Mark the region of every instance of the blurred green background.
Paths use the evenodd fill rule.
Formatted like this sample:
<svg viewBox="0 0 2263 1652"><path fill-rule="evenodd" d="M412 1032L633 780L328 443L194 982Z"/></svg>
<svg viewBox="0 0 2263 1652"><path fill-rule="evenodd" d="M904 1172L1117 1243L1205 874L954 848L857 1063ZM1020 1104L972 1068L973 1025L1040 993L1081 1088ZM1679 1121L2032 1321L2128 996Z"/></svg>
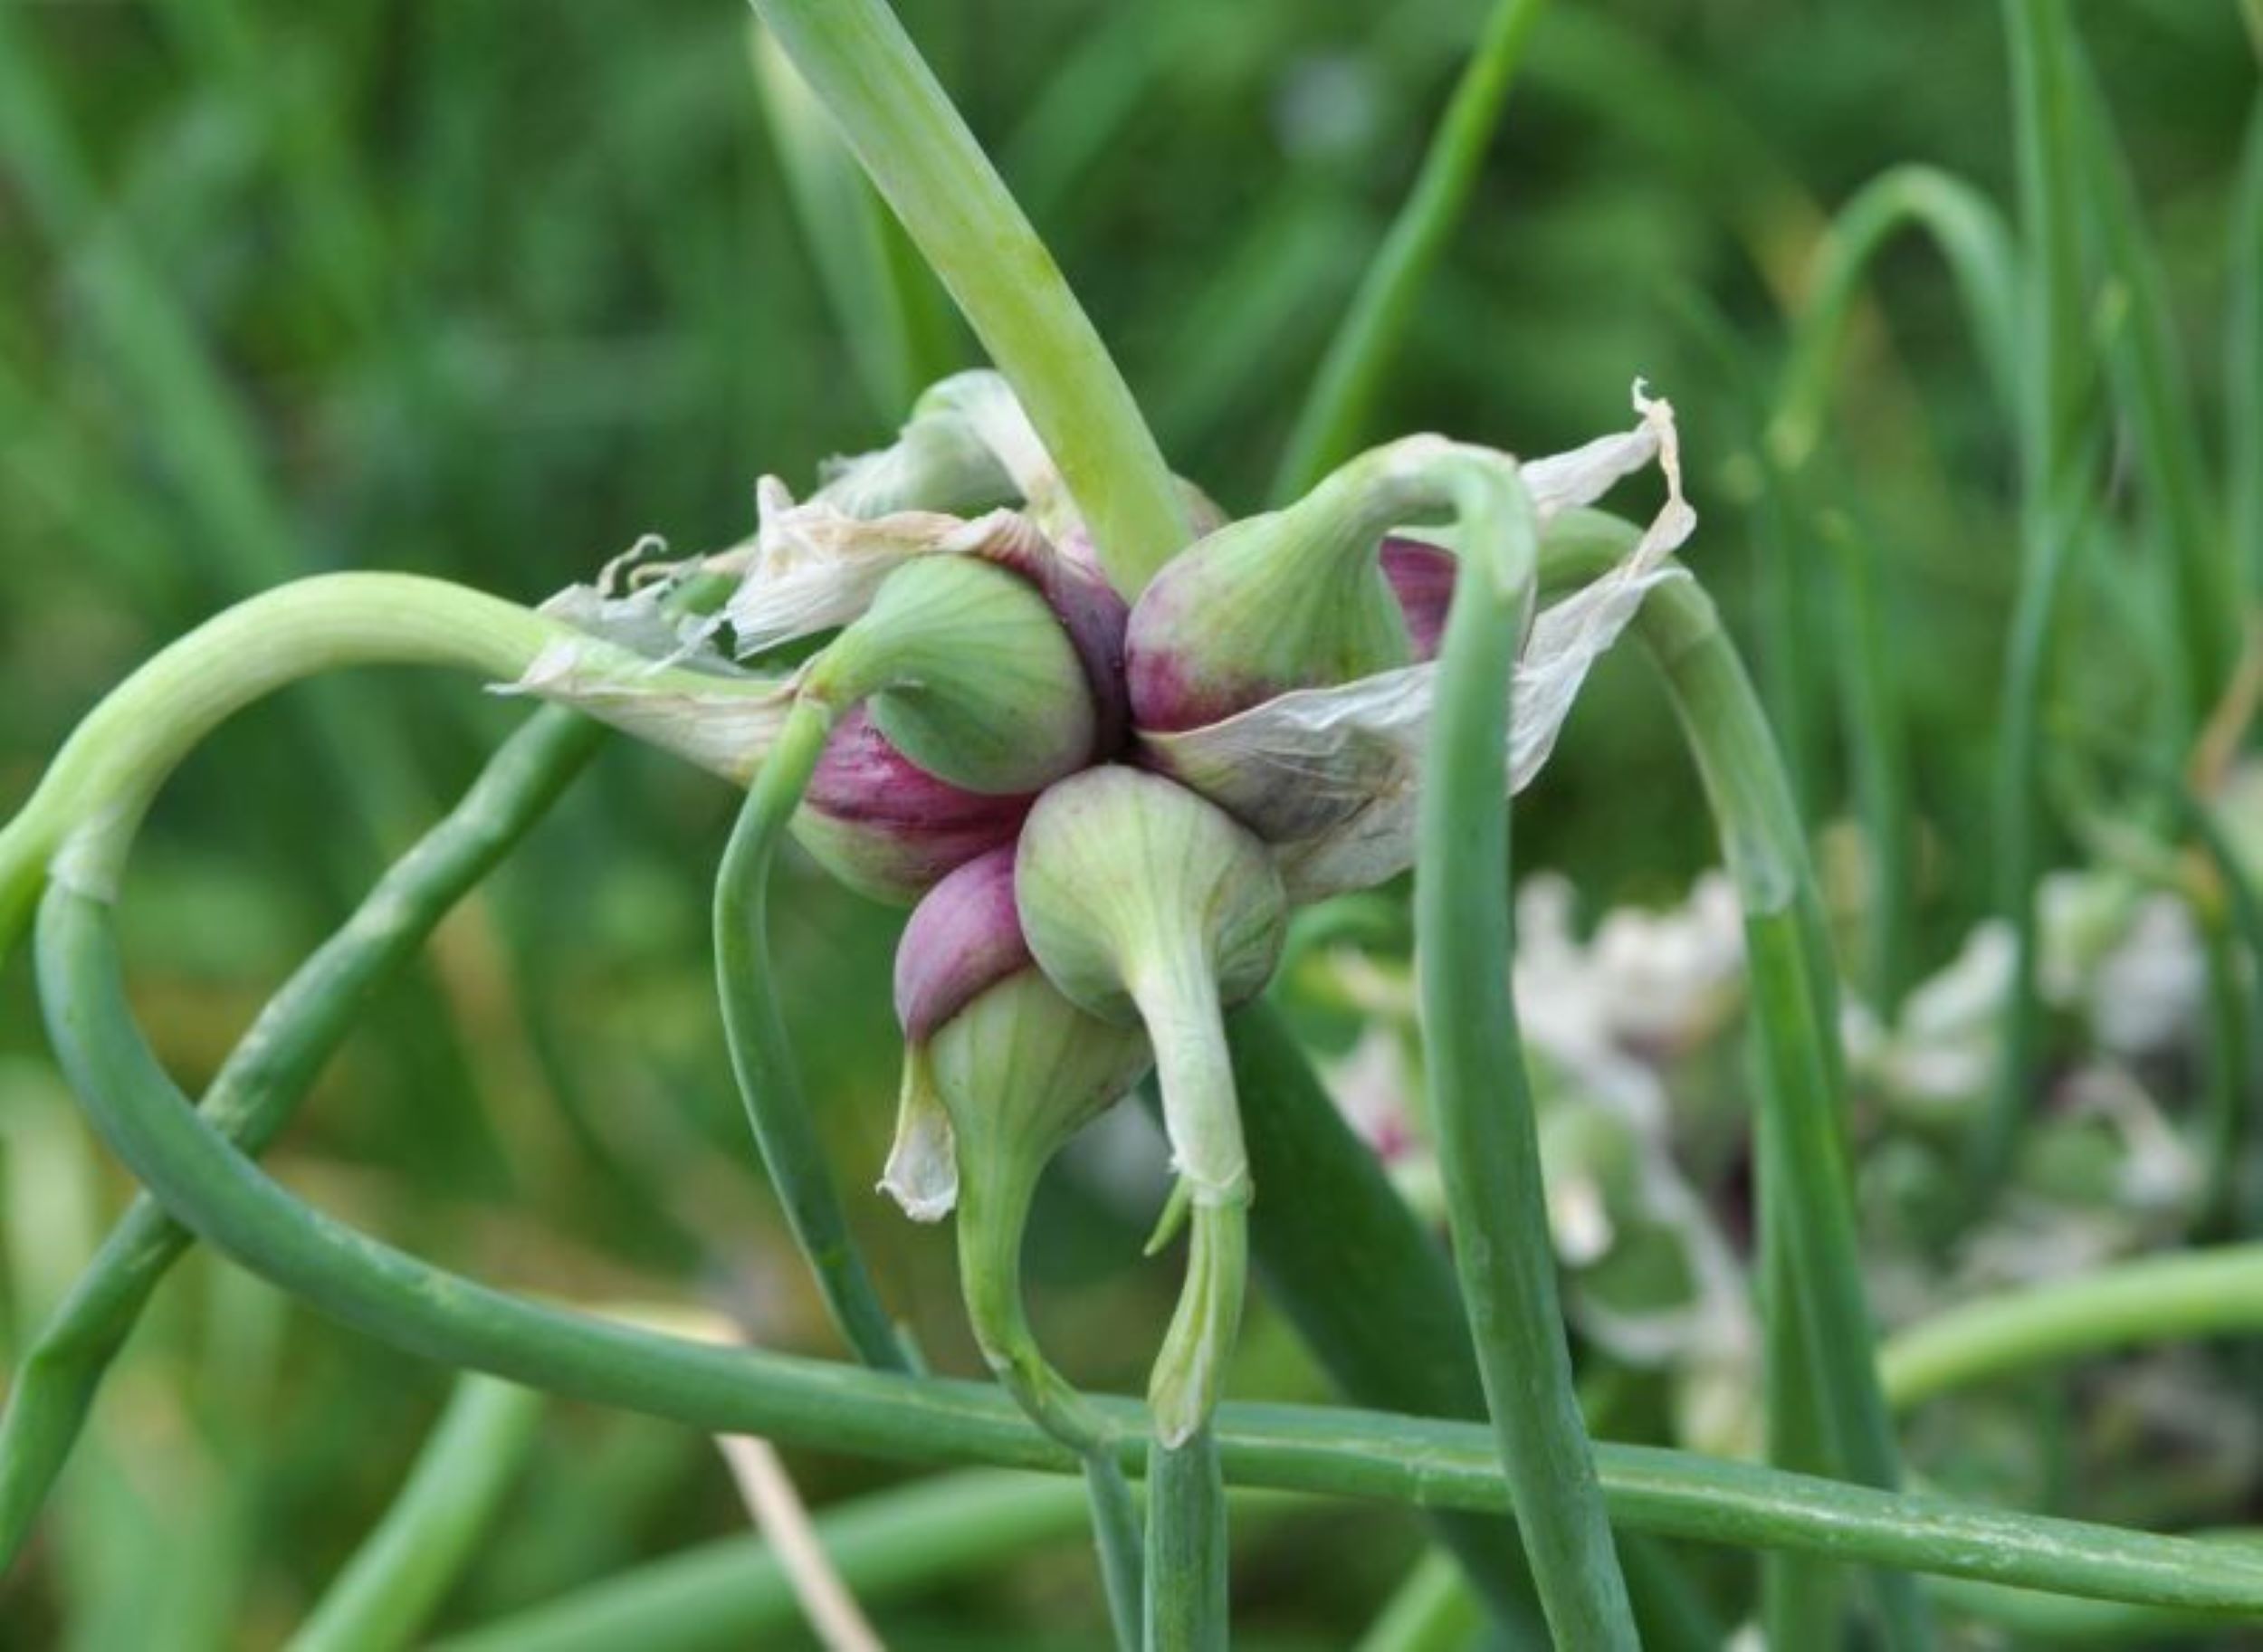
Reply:
<svg viewBox="0 0 2263 1652"><path fill-rule="evenodd" d="M0 0L0 807L18 801L75 719L142 656L225 603L297 573L365 566L438 573L532 601L653 532L685 555L749 531L758 474L807 487L820 459L887 438L814 279L754 98L744 9L720 0ZM1480 190L1393 372L1375 436L1429 427L1534 454L1622 425L1638 374L1677 404L1703 526L1686 558L1727 605L1771 691L1816 818L1845 807L1827 648L1762 616L1750 574L1754 434L1825 215L1886 165L1930 160L2010 201L2005 69L1995 8L1945 0L1614 0L1546 12ZM745 1141L709 985L706 896L735 800L713 781L622 742L372 1015L272 1162L335 1210L488 1276L592 1301L706 1295L780 1345L831 1349ZM1410 177L1483 6L1297 0L905 0L900 8L1110 339L1175 465L1237 511L1256 507L1325 340ZM147 1647L272 1644L384 1506L446 1378L325 1325L201 1258L170 1284L110 1390L43 1543L0 1597L0 1644ZM125 910L142 1012L179 1076L201 1084L266 994L523 713L455 679L360 673L244 716L196 758L158 807ZM2013 574L2010 449L1937 262L1914 244L1887 258L1835 411L1829 501L1886 554L1928 839L1916 899L1931 966L1982 905L1991 711ZM2082 8L2212 421L2226 284L2222 224L2257 70L2233 5L2153 0ZM568 1408L447 1621L464 1624L743 1521L704 1443L664 1427ZM1713 857L1693 783L1650 683L1611 664L1519 817L1520 855L1567 870L1595 902L1671 895ZM806 1060L849 1187L877 1171L895 1077L887 960L899 921L796 865L778 920ZM24 1335L125 1190L43 1069L25 964L0 974L0 1129L13 1242L9 1334ZM1419 1541L1410 1522L1342 1511L1274 1521L1238 1563L1252 1632L1330 1646L1383 1594ZM1063 1198L1041 1258L1049 1329L1094 1384L1135 1388L1171 1281L1124 1267L1137 1207ZM1074 1543L913 1612L902 1644L1004 1646L1014 1624L1098 1622ZM852 1200L891 1290L945 1364L971 1370L941 1235ZM2121 653L2086 683L2086 628L2126 623L2110 572L2084 575L2067 650L2078 692L2111 709L2145 701ZM1247 1391L1321 1392L1282 1329L1260 1323L1247 1356ZM872 1466L797 1460L816 1497L884 1477Z"/></svg>

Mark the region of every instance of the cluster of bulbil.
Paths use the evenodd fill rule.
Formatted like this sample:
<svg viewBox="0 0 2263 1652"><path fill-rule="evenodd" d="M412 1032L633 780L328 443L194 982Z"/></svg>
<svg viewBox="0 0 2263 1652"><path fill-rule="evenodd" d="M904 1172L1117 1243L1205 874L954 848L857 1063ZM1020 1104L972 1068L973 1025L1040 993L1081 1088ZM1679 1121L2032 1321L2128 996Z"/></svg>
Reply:
<svg viewBox="0 0 2263 1652"><path fill-rule="evenodd" d="M918 1220L957 1214L967 1302L984 1353L1036 1417L1065 1437L1083 1432L1032 1341L1018 1302L1018 1248L1038 1175L1072 1134L1154 1071L1179 1187L1168 1215L1190 1228L1187 1285L1150 1386L1158 1436L1175 1445L1206 1419L1240 1313L1250 1184L1227 1052L1223 1017L1271 979L1293 902L1402 869L1411 734L1405 710L1437 646L1456 578L1450 526L1431 540L1400 530L1448 514L1418 480L1440 454L1508 459L1424 436L1375 450L1287 509L1229 522L1189 487L1187 509L1200 535L1129 601L1111 585L1056 473L1001 379L969 373L931 390L893 446L844 463L803 502L766 479L757 537L722 554L560 595L551 608L597 634L725 679L756 674L760 654L797 636L837 632L807 664L769 688L768 760L779 760L797 721L824 743L807 765L791 829L806 851L855 891L912 908L896 959L894 998L907 1043L897 1136L881 1184ZM1650 403L1636 430L1533 468L1542 521L1578 531L1584 505L1621 475L1672 453L1670 420ZM1686 527L1676 480L1671 509L1569 628L1575 639L1527 668L1578 673L1622 624ZM574 699L573 662L548 658L527 686ZM1262 762L1276 735L1283 770L1312 784L1270 784ZM702 616L684 592L727 590Z"/></svg>

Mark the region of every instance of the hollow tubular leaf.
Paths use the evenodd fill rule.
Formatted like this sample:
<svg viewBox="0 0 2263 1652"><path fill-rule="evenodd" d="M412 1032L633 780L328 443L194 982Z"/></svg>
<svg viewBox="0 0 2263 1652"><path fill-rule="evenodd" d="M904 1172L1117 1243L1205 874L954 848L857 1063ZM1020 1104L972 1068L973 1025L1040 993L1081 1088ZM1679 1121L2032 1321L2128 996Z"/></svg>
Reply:
<svg viewBox="0 0 2263 1652"><path fill-rule="evenodd" d="M106 1141L179 1218L233 1257L329 1314L410 1351L587 1400L673 1418L701 1428L912 1459L1067 1470L1073 1460L991 1387L902 1376L663 1335L530 1303L430 1265L309 1208L233 1148L189 1107L158 1064L125 1001L110 904L60 886L43 902L37 956L49 1031L68 1074ZM1614 1517L1635 1528L1716 1543L1782 1548L1846 1561L1932 1571L2097 1599L2263 1613L2263 1560L2220 1546L1868 1488L1654 1447L1608 1446L1597 1456ZM1237 1483L1497 1514L1509 1504L1492 1432L1475 1426L1336 1408L1227 1405L1215 1421L1226 1473ZM1100 1400L1135 1425L1139 1409L1129 1401Z"/></svg>
<svg viewBox="0 0 2263 1652"><path fill-rule="evenodd" d="M794 1237L845 1341L862 1361L879 1369L908 1370L914 1365L854 1239L800 1078L778 1000L768 940L769 881L776 855L831 728L831 715L818 702L798 702L751 788L738 816L718 874L712 908L717 985L733 1072L752 1132Z"/></svg>
<svg viewBox="0 0 2263 1652"><path fill-rule="evenodd" d="M1228 1040L1254 1183L1295 1193L1254 1202L1251 1218L1252 1253L1269 1297L1283 1309L1331 1377L1355 1404L1409 1414L1482 1420L1485 1395L1453 1272L1442 1251L1389 1181L1376 1155L1346 1124L1277 1009L1259 1001L1228 1017ZM1546 1633L1520 1535L1512 1522L1457 1512L1435 1512L1433 1524L1489 1606L1509 1643L1520 1648L1544 1647Z"/></svg>
<svg viewBox="0 0 2263 1652"><path fill-rule="evenodd" d="M409 960L442 918L540 817L605 738L603 727L559 708L546 708L505 742L454 808L384 874L347 922L298 969L262 1012L210 1084L201 1103L205 1118L245 1151L256 1154L281 1131L375 988ZM107 1369L168 1270L194 1239L156 1200L143 1194L119 1220L55 1315L39 1332L17 1367L0 1422L0 1571L19 1552L80 1432Z"/></svg>
<svg viewBox="0 0 2263 1652"><path fill-rule="evenodd" d="M1558 1644L1599 1649L1639 1646L1576 1397L1556 1286L1536 1129L1510 988L1508 738L1511 678L1536 582L1538 519L1513 467L1454 471L1466 548L1443 644L1421 803L1416 895L1425 1053L1456 1258L1492 1418L1541 1599Z"/></svg>
<svg viewBox="0 0 2263 1652"><path fill-rule="evenodd" d="M1182 500L1122 378L1052 258L884 0L753 0L756 10L840 128L847 142L1020 396L1087 523L1112 583L1129 599L1189 537Z"/></svg>
<svg viewBox="0 0 2263 1652"><path fill-rule="evenodd" d="M592 701L591 713L729 773L749 757L745 712L767 725L773 686L764 681L654 668L649 661L532 610L446 581L397 574L342 573L294 581L234 606L160 651L103 700L72 733L24 806L0 833L0 954L13 943L43 881L52 876L102 894L115 887L143 813L171 771L210 731L238 710L286 684L332 668L368 664L440 664L513 681L559 650L572 652L587 677L634 690Z"/></svg>
<svg viewBox="0 0 2263 1652"><path fill-rule="evenodd" d="M1909 1408L1948 1391L2043 1365L2143 1345L2263 1331L2263 1243L2137 1258L2077 1276L1980 1297L1916 1322L1890 1339L1879 1354L1886 1390L1896 1408Z"/></svg>
<svg viewBox="0 0 2263 1652"><path fill-rule="evenodd" d="M1217 1439L1207 1419L1183 1442L1170 1446L1159 1438L1149 1443L1147 1473L1150 1511L1146 1562L1146 1652L1226 1652L1229 1640L1227 1512L1224 1480Z"/></svg>

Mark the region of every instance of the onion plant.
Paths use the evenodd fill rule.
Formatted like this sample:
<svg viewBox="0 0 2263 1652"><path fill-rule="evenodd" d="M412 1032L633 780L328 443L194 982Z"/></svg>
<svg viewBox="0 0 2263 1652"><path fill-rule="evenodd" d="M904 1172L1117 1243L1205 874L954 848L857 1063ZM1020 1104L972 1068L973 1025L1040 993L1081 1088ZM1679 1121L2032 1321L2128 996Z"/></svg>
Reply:
<svg viewBox="0 0 2263 1652"><path fill-rule="evenodd" d="M1220 1647L1232 1630L1231 1537L1252 1490L1401 1503L1429 1514L1437 1543L1370 1643L1404 1646L1485 1615L1504 1644L1597 1649L1718 1644L1717 1615L1682 1562L1688 1544L1760 1551L1762 1582L1735 1599L1778 1647L1934 1645L1935 1608L2153 1625L2263 1617L2263 1560L2248 1549L1973 1505L1905 1486L1895 1408L1995 1372L2134 1342L2254 1330L2251 1244L1947 1313L1880 1347L1861 1262L1838 970L1799 801L1742 658L1681 549L1695 530L1674 407L1638 382L1627 425L1548 457L1425 433L1360 449L1395 347L1461 209L1542 6L1502 0L1279 460L1275 507L1234 520L1179 475L1054 258L883 0L756 0L759 75L794 196L861 382L901 429L797 495L766 477L751 536L710 555L620 563L535 606L410 574L345 573L269 585L159 652L91 711L0 836L0 947L36 925L37 987L55 1054L96 1129L146 1189L21 1361L0 1427L0 1556L22 1552L110 1363L169 1267L196 1237L360 1332L465 1373L400 1499L302 1628L302 1647L393 1646L417 1637L539 1428L542 1394L959 1472L826 1516L845 1579L883 1591L1084 1524L1111 1633L1122 1647ZM257 1165L367 1000L556 799L610 727L744 790L712 902L716 995L752 1144L851 1362L719 1346L480 1284L320 1213ZM1548 760L1591 664L1627 633L1662 683L1741 909L1751 985L1752 1192L1768 1461L1596 1439L1560 1299L1539 1137L1512 983L1513 800ZM2022 588L2007 667L2002 867L2010 912L2033 901L2042 687L2063 578L2084 527L2096 440L2081 335L2084 216L2131 310L2113 352L2177 618L2176 730L2190 737L2233 666L2226 594L2252 574L2220 554L2158 283L2099 100L2058 0L2007 0L2020 119L2020 233L1953 178L1906 169L1873 184L1838 220L1763 444L1781 526L1807 530L1843 327L1876 248L1914 222L1947 252L2022 455ZM444 665L544 705L271 1003L193 1107L156 1056L125 996L117 909L142 820L171 773L236 711L297 680L369 664ZM1023 1302L1023 1254L1042 1177L1073 1136L1145 1085L1169 1148L1171 1191L1146 1213L1179 1284L1141 1399L1086 1391ZM1409 872L1427 1102L1441 1156L1444 1250L1334 1112L1271 988L1297 928ZM836 1162L800 1072L769 900L781 853L795 842L839 884L908 909L893 983L905 1047L896 1137L884 1165ZM778 1626L792 1590L736 1550L670 1561L449 1645L597 1645ZM953 1223L966 1321L995 1384L938 1375L844 1192L877 1182L912 1220ZM1875 587L1856 582L1847 674L1885 902L1914 860L1895 664ZM1234 1354L1253 1294L1277 1305L1351 1403L1284 1406L1242 1392ZM1974 1140L1981 1188L2010 1150L2036 1057L2031 917L2010 1002L2003 1104ZM214 389L178 349L157 291L129 281L105 301L126 347L172 361L171 415L195 424ZM929 282L953 300L996 369L948 374ZM1865 981L1891 1003L1913 941L1892 918ZM44 180L39 210L67 226L84 192L65 169ZM315 732L341 749L366 714L322 702ZM1646 515L1613 495L1641 476L1664 500ZM2211 836L2247 929L2256 902ZM2085 207L2070 156L2112 186ZM242 499L254 559L274 534Z"/></svg>

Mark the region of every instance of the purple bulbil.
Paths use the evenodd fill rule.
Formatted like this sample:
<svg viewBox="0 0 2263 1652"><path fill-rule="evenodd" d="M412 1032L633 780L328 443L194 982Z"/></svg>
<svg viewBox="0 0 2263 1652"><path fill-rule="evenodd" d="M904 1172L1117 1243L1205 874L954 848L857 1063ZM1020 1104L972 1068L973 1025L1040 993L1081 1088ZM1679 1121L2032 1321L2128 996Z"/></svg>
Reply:
<svg viewBox="0 0 2263 1652"><path fill-rule="evenodd" d="M893 1000L907 1042L919 1045L983 991L1034 963L1020 921L1015 895L1016 854L1009 846L993 850L965 864L936 884L914 910L899 944L895 964Z"/></svg>

